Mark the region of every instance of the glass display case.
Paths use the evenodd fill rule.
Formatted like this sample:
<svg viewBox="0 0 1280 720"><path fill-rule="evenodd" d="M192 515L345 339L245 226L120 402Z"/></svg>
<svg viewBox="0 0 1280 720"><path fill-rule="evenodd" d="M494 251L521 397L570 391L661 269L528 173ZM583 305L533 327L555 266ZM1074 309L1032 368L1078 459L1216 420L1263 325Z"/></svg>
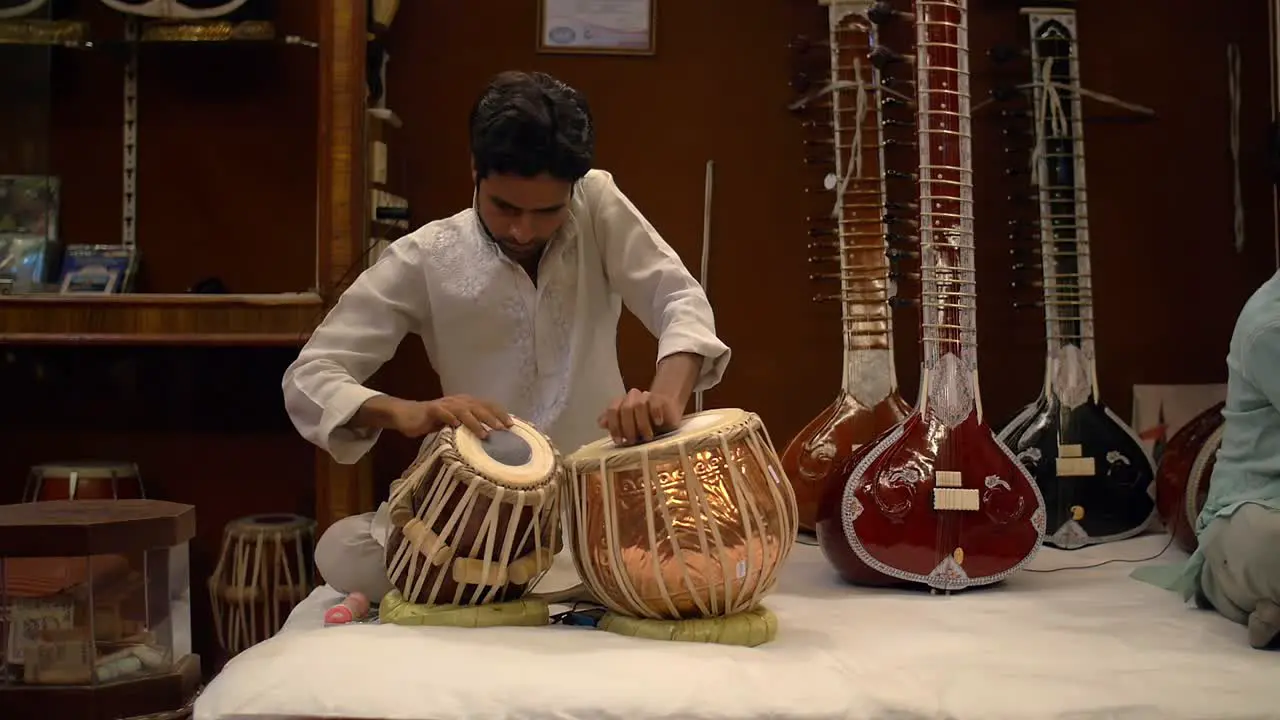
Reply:
<svg viewBox="0 0 1280 720"><path fill-rule="evenodd" d="M196 531L193 506L154 500L80 500L0 505L0 704L7 719L25 716L22 707L46 717L70 718L82 715L82 704L91 697L90 705L129 704L113 717L176 709L189 697L199 676L199 658L192 653L189 543Z"/></svg>

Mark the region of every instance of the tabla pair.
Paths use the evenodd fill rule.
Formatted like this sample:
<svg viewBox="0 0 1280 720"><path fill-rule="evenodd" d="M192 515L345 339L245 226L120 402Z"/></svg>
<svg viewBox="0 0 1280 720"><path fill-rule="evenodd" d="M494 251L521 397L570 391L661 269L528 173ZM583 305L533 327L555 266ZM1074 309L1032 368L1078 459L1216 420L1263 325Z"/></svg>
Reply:
<svg viewBox="0 0 1280 720"><path fill-rule="evenodd" d="M393 487L390 504L393 529L385 552L389 577L404 601L429 606L479 606L529 598L562 546L561 522L565 525L572 555L585 592L610 611L600 625L628 634L655 635L635 628L646 623L665 626L658 636L753 645L771 639L776 624L759 602L774 587L778 570L794 544L797 528L796 498L759 416L738 409L717 409L690 415L677 430L633 447L617 447L608 438L589 444L564 460L548 438L523 419L483 441L464 428L443 430L423 446L417 458ZM708 626L735 617L754 628L746 634Z"/></svg>

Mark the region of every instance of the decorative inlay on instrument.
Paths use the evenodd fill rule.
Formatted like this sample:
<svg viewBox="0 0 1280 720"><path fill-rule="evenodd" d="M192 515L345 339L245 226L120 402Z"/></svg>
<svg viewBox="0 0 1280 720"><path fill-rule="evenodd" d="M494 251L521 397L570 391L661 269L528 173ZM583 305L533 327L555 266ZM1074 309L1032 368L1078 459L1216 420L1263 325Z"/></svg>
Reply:
<svg viewBox="0 0 1280 720"><path fill-rule="evenodd" d="M1178 546L1188 552L1194 552L1198 544L1195 528L1208 491L1218 449L1221 445L1224 421L1222 413L1225 403L1219 402L1199 414L1181 427L1167 443L1155 475L1156 499L1160 518Z"/></svg>
<svg viewBox="0 0 1280 720"><path fill-rule="evenodd" d="M915 0L920 210L922 386L916 408L909 417L850 457L846 482L831 484L820 505L817 535L825 555L847 581L865 584L919 584L947 592L1002 581L1033 558L1044 535L1044 503L1034 482L1010 451L997 441L983 417L978 383L967 0Z"/></svg>
<svg viewBox="0 0 1280 720"><path fill-rule="evenodd" d="M1020 265L1040 269L1047 343L1045 379L1041 395L1004 427L999 436L1035 478L1044 496L1047 520L1046 542L1066 550L1133 537L1151 525L1155 509L1152 463L1135 431L1102 403L1097 379L1082 110L1079 77L1076 15L1074 9L1025 8L1031 35L1030 58L1033 69L1031 175L1038 215L1039 262Z"/></svg>
<svg viewBox="0 0 1280 720"><path fill-rule="evenodd" d="M892 68L881 69L871 62L879 34L873 20L883 24L899 18L883 4L862 0L826 0L829 10L831 76L824 90L832 121L806 124L831 135L808 143L830 149L835 170L827 174L824 186L834 192L836 201L827 227L811 229L813 262L835 264L835 269L813 274L812 279L839 283L839 293L817 295L816 300L835 300L841 303L843 350L843 377L838 397L792 439L782 454L783 468L797 495L801 530L813 532L821 493L853 450L873 439L908 415L910 407L899 393L894 363L892 309L897 278L889 259L909 252L894 246L915 241L915 203L888 203L886 168L911 160L914 139L891 137L912 122L892 119L893 109L909 105L899 92L881 90Z"/></svg>

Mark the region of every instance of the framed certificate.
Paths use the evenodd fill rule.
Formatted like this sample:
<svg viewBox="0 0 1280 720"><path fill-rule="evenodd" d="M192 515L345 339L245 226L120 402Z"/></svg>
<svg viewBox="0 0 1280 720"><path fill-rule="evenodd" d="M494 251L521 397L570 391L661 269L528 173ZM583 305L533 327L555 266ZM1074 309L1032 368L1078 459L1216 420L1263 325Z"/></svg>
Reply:
<svg viewBox="0 0 1280 720"><path fill-rule="evenodd" d="M656 0L540 0L537 51L551 53L655 55Z"/></svg>

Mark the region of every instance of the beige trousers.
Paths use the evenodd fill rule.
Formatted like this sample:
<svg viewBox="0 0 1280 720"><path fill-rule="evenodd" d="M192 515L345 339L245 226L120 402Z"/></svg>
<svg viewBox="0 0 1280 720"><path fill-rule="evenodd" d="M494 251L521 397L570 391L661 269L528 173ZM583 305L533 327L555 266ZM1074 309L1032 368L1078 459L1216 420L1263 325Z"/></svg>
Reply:
<svg viewBox="0 0 1280 720"><path fill-rule="evenodd" d="M346 517L330 526L317 542L315 553L315 565L325 581L337 591L344 593L361 592L374 604L380 603L384 595L393 588L387 575L384 556L389 524L385 502L379 511Z"/></svg>
<svg viewBox="0 0 1280 720"><path fill-rule="evenodd" d="M1255 504L1245 504L1230 517L1215 519L1200 536L1205 563L1201 572L1200 583L1204 599L1222 615L1238 623L1247 625L1249 642L1255 648L1275 647L1280 639L1280 512Z"/></svg>

